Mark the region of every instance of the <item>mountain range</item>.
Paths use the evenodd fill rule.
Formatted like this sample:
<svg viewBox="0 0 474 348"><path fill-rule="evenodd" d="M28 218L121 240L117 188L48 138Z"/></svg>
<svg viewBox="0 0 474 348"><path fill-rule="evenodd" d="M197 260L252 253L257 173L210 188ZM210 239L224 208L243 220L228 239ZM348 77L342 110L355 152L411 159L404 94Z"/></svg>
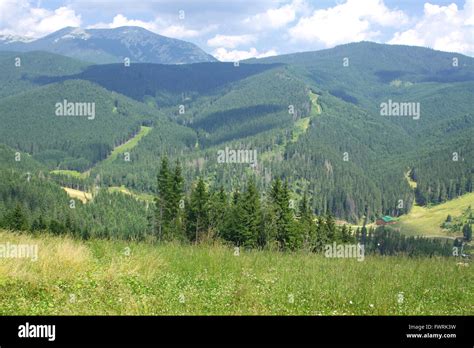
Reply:
<svg viewBox="0 0 474 348"><path fill-rule="evenodd" d="M364 215L372 219L383 214L398 215L407 213L415 202L421 205L436 204L473 191L474 157L474 58L425 48L361 42L339 46L332 49L243 61L239 65L218 62L193 45L161 37L140 28L127 27L107 30L99 29L82 30L67 28L33 42L0 44L6 52L0 52L0 142L5 159L17 150L30 160L18 170L46 174L48 179L61 185L89 190L96 186L107 187L124 186L128 189L146 194L154 193L158 162L164 156L181 162L187 183L204 176L211 187L239 188L245 185L244 177L254 175L259 189L268 189L269 179L277 177L289 181L296 200L306 191L311 195L311 208L317 214L331 213L341 219L357 223ZM95 103L96 119L56 117L55 104L63 101ZM219 163L217 153L226 149L257 150L258 160L255 166L238 163ZM384 116L381 112L381 104L390 102L419 104L419 117ZM116 148L133 140L144 128L148 131L129 151L130 161L111 155ZM127 54L137 63L126 68L122 60ZM17 164L13 161L5 161L1 168L14 168ZM19 68L13 63L18 56L23 61ZM181 50L169 50L172 45L183 45ZM410 186L409 177L417 183L416 189ZM162 49L160 41L169 45Z"/></svg>
<svg viewBox="0 0 474 348"><path fill-rule="evenodd" d="M159 35L139 27L122 27L110 29L87 29L67 27L41 38L34 40L27 38L8 36L0 37L0 50L21 52L40 51L50 52L97 64L118 63L123 63L125 58L129 58L131 63L137 62L142 63L183 64L218 61L195 45L191 43Z"/></svg>

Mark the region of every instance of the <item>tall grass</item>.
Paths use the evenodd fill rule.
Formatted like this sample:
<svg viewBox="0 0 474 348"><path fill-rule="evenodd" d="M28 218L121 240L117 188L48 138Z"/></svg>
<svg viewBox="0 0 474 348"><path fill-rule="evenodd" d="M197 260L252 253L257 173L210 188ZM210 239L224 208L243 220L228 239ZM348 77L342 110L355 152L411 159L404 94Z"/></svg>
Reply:
<svg viewBox="0 0 474 348"><path fill-rule="evenodd" d="M39 260L0 258L0 315L7 315L270 315L474 315L474 280L472 267L458 265L454 258L367 257L361 262L354 259L330 259L320 255L301 253L284 253L269 251L242 251L236 257L232 248L220 245L184 245L175 244L159 245L101 240L79 241L66 237L56 237L47 235L33 236L0 231L0 243L38 244Z"/></svg>

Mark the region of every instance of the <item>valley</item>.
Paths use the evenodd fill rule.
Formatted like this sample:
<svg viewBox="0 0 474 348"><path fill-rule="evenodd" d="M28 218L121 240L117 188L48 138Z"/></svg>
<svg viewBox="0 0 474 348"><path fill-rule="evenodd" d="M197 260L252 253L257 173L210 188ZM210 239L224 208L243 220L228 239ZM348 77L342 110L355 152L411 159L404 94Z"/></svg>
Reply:
<svg viewBox="0 0 474 348"><path fill-rule="evenodd" d="M122 144L115 147L111 152L105 159L100 162L95 164L94 168L98 167L102 164L106 164L112 162L117 159L118 155L125 155L125 153L132 150L144 136L145 136L153 129L150 127L141 126L139 132L131 138ZM80 179L85 179L89 177L92 168L90 168L82 173L74 170L66 170L56 169L49 172L52 174L62 175L65 176L69 176ZM129 161L129 156L127 155L124 159L124 161Z"/></svg>
<svg viewBox="0 0 474 348"><path fill-rule="evenodd" d="M448 254L448 245L410 238L414 236L462 236L466 220L449 234L440 227L447 215L457 218L472 203L474 150L472 135L474 125L472 92L474 85L474 58L455 54L463 65L451 67L452 54L423 48L361 42L338 46L332 49L242 61L239 65L211 61L170 65L134 61L128 66L115 61L87 63L49 52L0 52L0 58L9 68L2 68L0 96L0 147L3 201L0 206L0 227L51 231L55 234L69 234L81 239L102 238L161 241L165 239L195 242L212 237L250 248L269 248L276 243L281 250L295 250L306 247L316 252L328 240L353 241L382 238L397 240L403 238L433 253ZM383 116L380 104L412 100L421 107L416 117ZM66 101L94 106L94 117L55 117L55 104ZM218 157L221 152L252 153L258 160L252 165ZM395 218L398 223L380 227L375 222L383 217ZM71 198L78 201L73 211L68 204ZM351 57L350 67L342 64L344 57ZM106 33L120 36L125 29ZM158 210L161 199L169 205ZM13 64L18 55L22 66ZM394 249L390 253L413 252ZM373 253L386 253L374 247Z"/></svg>

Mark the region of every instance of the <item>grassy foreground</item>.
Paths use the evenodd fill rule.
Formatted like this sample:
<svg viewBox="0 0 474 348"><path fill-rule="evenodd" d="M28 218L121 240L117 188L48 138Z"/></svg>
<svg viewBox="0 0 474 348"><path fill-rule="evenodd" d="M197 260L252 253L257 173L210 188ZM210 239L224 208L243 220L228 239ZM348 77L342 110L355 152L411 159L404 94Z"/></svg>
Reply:
<svg viewBox="0 0 474 348"><path fill-rule="evenodd" d="M158 246L145 243L129 243L121 241L92 240L85 242L74 240L68 237L34 236L0 231L0 243L38 244L38 260L0 258L0 315L146 315L239 315L246 314L295 315L423 315L474 314L474 274L472 266L460 266L455 259L414 259L399 257L366 257L364 261L353 259L330 259L320 255L298 253L294 254L265 251L242 252L236 257L233 248L217 245L186 246L171 244Z"/></svg>

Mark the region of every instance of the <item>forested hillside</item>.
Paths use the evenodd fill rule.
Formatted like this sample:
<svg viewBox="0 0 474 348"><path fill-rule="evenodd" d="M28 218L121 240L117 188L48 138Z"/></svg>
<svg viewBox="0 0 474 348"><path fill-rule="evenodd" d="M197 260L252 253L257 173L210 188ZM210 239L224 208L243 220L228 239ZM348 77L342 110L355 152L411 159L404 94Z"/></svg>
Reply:
<svg viewBox="0 0 474 348"><path fill-rule="evenodd" d="M21 67L15 66L16 53L1 53L2 67L0 94L0 143L9 147L7 158L19 150L31 161L31 170L40 167L47 182L55 185L60 202L67 204L67 197L57 185L78 188L97 195L92 203L77 209L87 215L79 217L78 233L110 233L127 229L135 236L140 230L121 220L104 221L87 209L98 203L103 215L113 214L111 208L101 208L108 199L116 202L117 208L136 212L135 224L145 231L152 225L149 214L132 197L112 196L106 192L108 187L124 186L132 191L156 195L156 176L165 154L171 164L179 160L183 179L183 197L192 198L198 176L202 178L208 192L220 192L221 187L230 203L233 192L246 192L250 177L263 206L276 180L288 183L288 199L300 203L306 194L309 211L316 216L330 216L353 223L361 223L366 216L369 223L382 215L398 216L407 213L414 203L421 205L438 204L473 190L474 148L472 137L474 129L474 59L462 55L405 46L390 46L364 42L322 51L295 54L242 62L238 65L227 63L204 63L184 65L130 64L89 65L67 58L40 52L24 53ZM64 101L95 103L95 117L60 117L55 114L55 104ZM382 117L380 105L388 101L420 103L420 117ZM219 151L230 150L256 151L254 163L219 160ZM18 173L7 181L16 186L14 179L24 176L25 164L10 159L1 163L1 168ZM150 130L125 151L112 151L134 138L144 125ZM59 208L57 214L48 212L47 218L66 222L67 214ZM4 205L4 217L21 201L11 195L11 203ZM31 225L39 215L38 211L27 207L32 197L25 194L23 204L32 211ZM410 187L407 176L417 183L416 188ZM459 65L452 66L455 57Z"/></svg>
<svg viewBox="0 0 474 348"><path fill-rule="evenodd" d="M21 93L40 85L33 80L40 77L44 78L56 76L64 76L76 74L80 72L88 66L89 64L56 54L38 51L25 53L15 52L0 52L0 98L11 95Z"/></svg>
<svg viewBox="0 0 474 348"><path fill-rule="evenodd" d="M87 81L75 80L69 80L63 82L50 84L16 95L0 99L0 118L3 126L0 130L0 135L2 142L21 151L27 152L35 158L46 164L52 169L72 169L81 171L89 168L95 163L106 158L114 147L125 142L136 134L142 125L153 126L167 119L158 111L117 93L111 92ZM79 102L93 103L95 115L91 116L77 117L60 116L56 115L55 103L63 103L64 100L71 102ZM173 128L179 129L177 125Z"/></svg>

